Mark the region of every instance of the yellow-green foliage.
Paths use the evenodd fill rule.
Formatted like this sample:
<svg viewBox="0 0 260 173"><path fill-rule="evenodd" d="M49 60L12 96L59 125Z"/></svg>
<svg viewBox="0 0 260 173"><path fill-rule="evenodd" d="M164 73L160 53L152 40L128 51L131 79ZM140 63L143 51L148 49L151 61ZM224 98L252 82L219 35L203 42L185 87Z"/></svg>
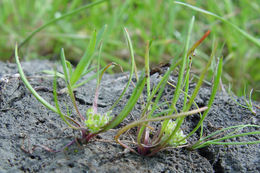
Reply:
<svg viewBox="0 0 260 173"><path fill-rule="evenodd" d="M181 142L177 142L186 137L181 129L178 129L178 130L174 136L172 136L172 137L168 143L169 145L173 146L177 146L182 145L187 143L187 140L182 140ZM170 120L167 125L166 129L165 129L163 138L162 140L166 139L171 135L172 131L174 131L175 128L177 123L175 122L177 121L174 121Z"/></svg>
<svg viewBox="0 0 260 173"><path fill-rule="evenodd" d="M113 117L112 114L111 116L112 111L107 112L103 114L103 115L99 113L95 113L93 109L94 108L91 108L87 110L86 114L87 120L85 120L85 124L88 128L91 133L93 133L97 132L110 121Z"/></svg>

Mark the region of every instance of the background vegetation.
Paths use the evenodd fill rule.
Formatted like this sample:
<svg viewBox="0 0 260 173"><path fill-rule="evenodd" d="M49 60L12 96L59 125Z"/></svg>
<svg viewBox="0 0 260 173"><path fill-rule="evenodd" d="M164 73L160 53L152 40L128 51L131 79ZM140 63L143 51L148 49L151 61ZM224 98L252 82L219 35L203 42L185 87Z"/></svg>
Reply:
<svg viewBox="0 0 260 173"><path fill-rule="evenodd" d="M108 30L104 43L101 63L103 66L108 62L116 62L121 64L125 70L129 70L130 66L129 64L130 60L128 51L123 34L123 27L127 27L132 39L138 66L144 67L145 42L148 40L154 40L150 52L150 59L152 66L167 62L172 58L179 58L183 50L186 28L193 14L196 18L191 44L198 40L208 29L212 30L210 37L206 39L196 51L196 58L200 61L193 61L193 69L194 73L200 73L210 56L212 42L214 37L219 42L219 47L216 56L223 56L224 71L222 80L226 86L231 86L232 90L239 96L243 95L244 88L247 86L247 94L252 87L254 89L253 98L260 101L260 53L259 48L229 26L212 17L192 10L186 7L175 4L173 0L110 0L57 22L37 34L25 45L20 50L25 60L40 59L46 59L57 60L59 56L61 48L64 48L68 59L75 64L78 62L87 46L91 35L94 29L100 30L105 24L108 24ZM0 60L5 61L13 61L12 55L14 50L15 42L21 43L31 32L52 19L94 1L86 0L0 0ZM182 1L214 13L223 17L240 28L244 30L256 38L260 39L260 0L252 0L248 1L244 0L209 0L205 1L201 0L187 0Z"/></svg>

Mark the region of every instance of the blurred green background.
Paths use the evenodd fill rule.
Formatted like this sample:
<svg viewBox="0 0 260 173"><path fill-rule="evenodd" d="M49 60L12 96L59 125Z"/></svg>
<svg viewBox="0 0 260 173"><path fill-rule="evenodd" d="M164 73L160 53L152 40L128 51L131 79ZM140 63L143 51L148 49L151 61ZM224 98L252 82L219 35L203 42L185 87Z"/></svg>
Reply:
<svg viewBox="0 0 260 173"><path fill-rule="evenodd" d="M151 66L157 65L161 63L169 62L171 58L175 58L180 56L183 50L184 42L186 35L186 29L192 16L196 18L192 37L191 44L195 43L208 29L213 30L211 34L199 47L196 51L196 61L193 61L193 69L194 73L199 73L203 68L211 52L213 39L217 40L219 45L216 57L224 56L224 73L222 79L224 84L231 87L232 91L239 96L243 95L244 88L247 86L247 95L250 89L254 88L253 99L260 101L260 49L253 43L248 40L229 26L210 16L205 15L183 6L175 4L173 0L110 0L85 10L75 15L59 21L38 33L26 44L20 50L23 60L44 59L57 60L59 57L60 49L65 48L66 56L74 65L78 62L87 46L90 36L94 29L100 30L107 23L108 29L104 43L102 55L102 65L112 61L121 64L125 70L129 70L129 55L123 32L123 27L126 27L130 33L136 55L137 66L141 69L144 63L145 42L148 40L153 40L153 44L150 52ZM89 3L94 2L90 0L0 0L0 61L14 61L11 57L16 42L21 43L31 32L47 22L62 15ZM258 39L260 38L260 0L187 0L182 1L214 13L221 16Z"/></svg>

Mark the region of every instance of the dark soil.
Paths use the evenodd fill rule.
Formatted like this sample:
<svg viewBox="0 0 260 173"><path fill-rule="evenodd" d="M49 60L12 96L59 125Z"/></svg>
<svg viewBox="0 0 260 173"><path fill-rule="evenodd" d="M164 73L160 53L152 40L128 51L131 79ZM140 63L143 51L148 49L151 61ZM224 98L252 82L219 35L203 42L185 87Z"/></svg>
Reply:
<svg viewBox="0 0 260 173"><path fill-rule="evenodd" d="M198 150L190 151L185 148L164 150L152 157L143 157L129 152L113 141L116 132L118 128L138 117L139 109L138 104L126 120L118 127L100 135L94 139L87 145L72 145L68 150L58 153L51 153L41 148L37 148L32 154L24 152L21 148L22 145L26 150L30 150L34 145L41 144L56 149L60 149L80 134L68 128L58 115L47 109L37 101L25 87L21 80L16 75L18 72L15 64L0 63L0 155L1 159L0 164L0 172L157 172L250 172L255 173L260 171L259 161L260 155L259 145L229 146L211 146ZM222 92L217 94L214 104L204 124L204 130L205 134L209 134L223 127L242 124L259 124L260 109L256 108L256 115L252 114L248 109L243 108L238 105L226 94ZM52 91L52 78L48 77L40 72L47 69L49 70L53 68L53 63L46 61L33 61L21 64L26 74L29 78L30 82L47 101L53 103ZM113 103L119 96L127 81L125 74L118 74L116 75L105 75L102 82L98 104L98 108L100 112L108 110ZM95 81L92 81L84 86L76 90L76 97L79 107L83 115L85 110L91 106L95 89ZM210 87L206 86L201 89L198 97L196 101L199 106L206 106L210 95ZM194 115L186 118L183 129L186 133L194 127L199 120L199 115ZM112 113L118 114L125 104L131 94L132 88L130 88L126 95ZM66 107L71 107L69 100L66 94L61 94L59 97L61 107L66 111ZM175 89L167 85L163 98L170 101ZM232 141L259 140L259 136L251 136L249 137L237 138ZM152 77L154 83L158 82L158 73L154 73ZM59 88L65 87L63 81L58 81ZM197 137L196 135L189 139L189 142L195 142ZM243 99L235 97L239 103L244 104ZM176 78L172 76L173 81Z"/></svg>

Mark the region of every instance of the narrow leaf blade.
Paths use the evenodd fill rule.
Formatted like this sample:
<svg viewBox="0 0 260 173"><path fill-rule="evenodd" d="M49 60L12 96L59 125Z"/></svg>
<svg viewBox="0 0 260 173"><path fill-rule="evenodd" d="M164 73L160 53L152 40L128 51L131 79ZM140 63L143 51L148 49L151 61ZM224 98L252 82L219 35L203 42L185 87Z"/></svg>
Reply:
<svg viewBox="0 0 260 173"><path fill-rule="evenodd" d="M72 75L71 80L70 78L70 82L72 86L76 84L76 83L80 78L86 67L94 53L95 49L96 41L96 31L94 31L92 35L91 39L86 52L85 54L80 61Z"/></svg>

